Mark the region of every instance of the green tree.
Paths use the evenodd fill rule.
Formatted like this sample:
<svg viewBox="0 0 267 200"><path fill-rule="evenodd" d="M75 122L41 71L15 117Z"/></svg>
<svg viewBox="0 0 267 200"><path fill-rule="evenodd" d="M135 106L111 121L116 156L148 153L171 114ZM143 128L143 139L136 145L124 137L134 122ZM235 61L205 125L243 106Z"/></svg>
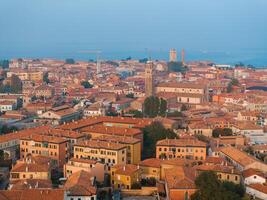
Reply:
<svg viewBox="0 0 267 200"><path fill-rule="evenodd" d="M165 129L163 125L159 122L153 122L151 125L147 126L143 129L144 137L144 145L146 148L146 149L142 154L143 159L154 157L156 156L156 145L157 141L162 140L167 138L171 139L178 138L176 134L171 130L169 129Z"/></svg>
<svg viewBox="0 0 267 200"><path fill-rule="evenodd" d="M143 118L143 113L141 111L137 110L130 110L125 114L132 114L134 118L135 117L138 118Z"/></svg>
<svg viewBox="0 0 267 200"><path fill-rule="evenodd" d="M187 68L183 66L182 62L170 62L166 65L168 65L168 70L171 72L179 72L183 73L187 71Z"/></svg>
<svg viewBox="0 0 267 200"><path fill-rule="evenodd" d="M183 117L183 113L178 111L173 111L175 112L171 112L166 115L169 117Z"/></svg>
<svg viewBox="0 0 267 200"><path fill-rule="evenodd" d="M151 97L147 97L144 102L144 115L148 117L153 118L159 115L164 116L166 113L167 108L167 104L166 100L162 99L163 98L159 99L158 97L150 96Z"/></svg>
<svg viewBox="0 0 267 200"><path fill-rule="evenodd" d="M149 58L142 58L144 59L140 59L139 62L142 63L147 63L148 59Z"/></svg>
<svg viewBox="0 0 267 200"><path fill-rule="evenodd" d="M233 135L232 129L226 128L217 128L212 131L212 136L216 138L217 138L221 135L222 136L229 136Z"/></svg>
<svg viewBox="0 0 267 200"><path fill-rule="evenodd" d="M50 84L50 81L48 77L48 72L46 72L43 77L43 81L48 84L49 82Z"/></svg>
<svg viewBox="0 0 267 200"><path fill-rule="evenodd" d="M159 113L161 116L165 116L166 115L167 105L167 101L162 98L160 98L160 104Z"/></svg>
<svg viewBox="0 0 267 200"><path fill-rule="evenodd" d="M81 84L84 88L92 88L94 86L91 84L87 81L82 81Z"/></svg>
<svg viewBox="0 0 267 200"><path fill-rule="evenodd" d="M9 60L0 60L0 67L2 67L4 69L9 68Z"/></svg>
<svg viewBox="0 0 267 200"><path fill-rule="evenodd" d="M75 60L71 58L68 58L65 60L65 64L75 64Z"/></svg>
<svg viewBox="0 0 267 200"><path fill-rule="evenodd" d="M5 134L13 132L18 130L18 128L14 126L10 126L10 127L5 124L0 128L0 133L3 134Z"/></svg>
<svg viewBox="0 0 267 200"><path fill-rule="evenodd" d="M211 171L206 171L208 172L203 172L196 178L195 183L198 189L198 191L194 193L191 197L192 200L241 200L244 196L245 191L243 186L239 184L235 184L231 182L222 182L220 181L215 173Z"/></svg>
<svg viewBox="0 0 267 200"><path fill-rule="evenodd" d="M130 93L125 96L128 98L134 98L134 94L132 93Z"/></svg>
<svg viewBox="0 0 267 200"><path fill-rule="evenodd" d="M233 86L239 86L239 81L237 79L233 78L232 80L231 78L231 83L230 81L227 87L227 91L228 93L232 92L233 88Z"/></svg>

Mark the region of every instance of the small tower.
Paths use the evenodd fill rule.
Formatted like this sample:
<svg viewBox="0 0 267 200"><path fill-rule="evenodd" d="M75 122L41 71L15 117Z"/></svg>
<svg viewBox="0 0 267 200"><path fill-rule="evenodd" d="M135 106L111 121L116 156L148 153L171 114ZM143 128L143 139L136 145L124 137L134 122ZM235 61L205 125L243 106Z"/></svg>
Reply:
<svg viewBox="0 0 267 200"><path fill-rule="evenodd" d="M176 62L177 60L177 53L175 49L170 49L169 56L169 62Z"/></svg>
<svg viewBox="0 0 267 200"><path fill-rule="evenodd" d="M182 49L181 56L182 61L181 59L182 65L185 65L185 53L184 49Z"/></svg>
<svg viewBox="0 0 267 200"><path fill-rule="evenodd" d="M153 63L152 61L148 61L145 68L145 96L148 97L149 97L154 95L154 85L153 81L154 83L153 76Z"/></svg>

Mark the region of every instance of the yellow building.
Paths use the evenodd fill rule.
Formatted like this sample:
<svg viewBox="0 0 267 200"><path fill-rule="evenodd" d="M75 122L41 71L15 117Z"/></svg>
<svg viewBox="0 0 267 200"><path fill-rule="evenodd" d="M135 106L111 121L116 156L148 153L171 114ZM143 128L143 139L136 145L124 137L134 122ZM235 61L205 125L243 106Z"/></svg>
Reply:
<svg viewBox="0 0 267 200"><path fill-rule="evenodd" d="M21 137L20 144L20 157L25 159L27 155L30 154L34 156L38 156L39 155L51 158L53 164L57 165L58 167L63 168L63 166L67 160L69 156L70 152L69 145L69 140L65 139L61 137L57 137L44 135L34 134L29 134L29 135L22 138Z"/></svg>
<svg viewBox="0 0 267 200"><path fill-rule="evenodd" d="M186 138L182 139L166 139L158 141L156 147L156 157L161 159L166 158L184 158L194 160L205 160L206 158L206 145L205 143L194 138Z"/></svg>
<svg viewBox="0 0 267 200"><path fill-rule="evenodd" d="M34 71L28 71L22 70L24 71L17 71L7 72L7 77L12 77L10 76L15 75L19 77L22 81L26 80L35 81L43 81L43 72L39 71L40 72Z"/></svg>
<svg viewBox="0 0 267 200"><path fill-rule="evenodd" d="M94 138L94 140L110 142L115 142L126 145L127 147L127 164L137 164L140 162L141 158L141 140L136 138L123 136L107 135L102 135L102 136Z"/></svg>
<svg viewBox="0 0 267 200"><path fill-rule="evenodd" d="M104 181L104 174L105 172L104 167L105 167L103 163L98 162L95 160L83 159L71 158L64 166L64 177L67 178L68 178L73 174L79 171L83 170L88 172L93 176L95 177L97 181L101 182Z"/></svg>
<svg viewBox="0 0 267 200"><path fill-rule="evenodd" d="M140 180L141 182L141 170L138 166L130 164L126 164L128 165L116 165L111 168L111 183L114 189L131 189L134 183L139 183Z"/></svg>
<svg viewBox="0 0 267 200"><path fill-rule="evenodd" d="M49 159L47 159L44 157L39 157L34 158L31 156L27 156L27 157L18 161L16 165L12 167L12 169L10 173L10 181L13 182L19 180L33 179L44 180L50 180L51 176L51 163L50 165Z"/></svg>
<svg viewBox="0 0 267 200"><path fill-rule="evenodd" d="M118 164L126 164L127 162L127 146L123 144L109 142L103 141L91 140L87 140L89 141L84 141L74 145L74 158L94 159L105 164L105 170L109 171L111 166Z"/></svg>
<svg viewBox="0 0 267 200"><path fill-rule="evenodd" d="M186 166L188 167L193 165L194 161L192 160L185 159L179 158L167 159L163 160L158 158L150 158L140 162L140 164L139 164L142 171L141 179L155 178L157 180L164 180L165 178L165 170L168 169L174 168L178 166Z"/></svg>
<svg viewBox="0 0 267 200"><path fill-rule="evenodd" d="M226 181L230 181L236 184L240 184L241 182L241 173L235 169L234 168L233 166L229 166L220 164L212 165L205 164L197 166L196 165L196 170L198 174L205 171L212 171L217 174L219 180Z"/></svg>

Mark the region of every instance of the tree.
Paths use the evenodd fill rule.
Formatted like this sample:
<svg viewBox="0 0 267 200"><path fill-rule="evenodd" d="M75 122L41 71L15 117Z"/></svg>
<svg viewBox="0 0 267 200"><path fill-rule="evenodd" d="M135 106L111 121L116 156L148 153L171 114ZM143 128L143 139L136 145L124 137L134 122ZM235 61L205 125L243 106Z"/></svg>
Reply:
<svg viewBox="0 0 267 200"><path fill-rule="evenodd" d="M138 118L143 118L143 113L141 111L137 110L130 110L125 114L132 114L134 118L135 117Z"/></svg>
<svg viewBox="0 0 267 200"><path fill-rule="evenodd" d="M131 187L131 189L141 189L141 184L138 182L134 182Z"/></svg>
<svg viewBox="0 0 267 200"><path fill-rule="evenodd" d="M125 96L128 98L134 98L134 94L132 93L130 93Z"/></svg>
<svg viewBox="0 0 267 200"><path fill-rule="evenodd" d="M183 113L178 111L173 111L175 112L171 112L166 115L169 117L183 117Z"/></svg>
<svg viewBox="0 0 267 200"><path fill-rule="evenodd" d="M94 86L91 84L87 81L82 81L81 84L84 88L92 88Z"/></svg>
<svg viewBox="0 0 267 200"><path fill-rule="evenodd" d="M48 77L48 72L46 72L43 77L43 81L47 84L51 82L50 81Z"/></svg>
<svg viewBox="0 0 267 200"><path fill-rule="evenodd" d="M187 71L187 68L183 66L182 62L170 62L166 65L168 65L168 70L171 72L179 72L183 73Z"/></svg>
<svg viewBox="0 0 267 200"><path fill-rule="evenodd" d="M18 130L18 128L14 126L12 126L8 127L5 123L0 129L0 133L3 134L5 134L13 132Z"/></svg>
<svg viewBox="0 0 267 200"><path fill-rule="evenodd" d="M206 171L208 172L203 172L196 178L195 183L198 189L198 191L194 193L191 197L192 200L241 200L243 197L245 192L244 187L240 184L235 184L232 182L228 182L226 181L222 182L220 181L215 173L211 171Z"/></svg>
<svg viewBox="0 0 267 200"><path fill-rule="evenodd" d="M0 67L2 67L4 69L9 68L9 60L0 60Z"/></svg>
<svg viewBox="0 0 267 200"><path fill-rule="evenodd" d="M157 141L162 140L167 138L171 139L178 138L176 134L171 130L169 129L165 129L163 125L159 122L153 122L151 125L147 126L143 129L144 137L144 145L146 148L145 152L144 150L142 156L144 159L147 158L155 157L156 155L156 145Z"/></svg>
<svg viewBox="0 0 267 200"><path fill-rule="evenodd" d="M65 60L65 64L75 64L75 60L71 58L68 58Z"/></svg>
<svg viewBox="0 0 267 200"><path fill-rule="evenodd" d="M187 106L184 104L182 104L181 109L181 111L186 111L187 110Z"/></svg>
<svg viewBox="0 0 267 200"><path fill-rule="evenodd" d="M227 91L228 93L232 92L233 88L233 86L239 86L239 81L237 79L233 78L232 80L231 78L231 83L230 81L227 87Z"/></svg>
<svg viewBox="0 0 267 200"><path fill-rule="evenodd" d="M151 97L147 97L144 102L144 115L147 116L151 118L158 116L158 115L165 116L167 108L167 104L166 100L162 99L163 98L159 99L158 97L150 96Z"/></svg>
<svg viewBox="0 0 267 200"><path fill-rule="evenodd" d="M229 136L233 135L232 129L226 128L217 128L212 131L212 136L216 138L218 138L220 136Z"/></svg>
<svg viewBox="0 0 267 200"><path fill-rule="evenodd" d="M142 58L144 59L140 59L139 62L142 63L147 63L148 59L149 58Z"/></svg>
<svg viewBox="0 0 267 200"><path fill-rule="evenodd" d="M161 116L165 116L167 108L167 101L162 98L160 98L160 104L159 113Z"/></svg>

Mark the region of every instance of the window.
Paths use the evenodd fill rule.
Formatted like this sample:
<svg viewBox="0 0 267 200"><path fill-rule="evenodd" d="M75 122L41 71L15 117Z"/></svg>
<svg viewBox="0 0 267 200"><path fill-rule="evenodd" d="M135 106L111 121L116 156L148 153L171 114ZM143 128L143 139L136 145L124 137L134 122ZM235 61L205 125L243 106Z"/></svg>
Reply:
<svg viewBox="0 0 267 200"><path fill-rule="evenodd" d="M258 177L254 176L254 180L255 179Z"/></svg>

